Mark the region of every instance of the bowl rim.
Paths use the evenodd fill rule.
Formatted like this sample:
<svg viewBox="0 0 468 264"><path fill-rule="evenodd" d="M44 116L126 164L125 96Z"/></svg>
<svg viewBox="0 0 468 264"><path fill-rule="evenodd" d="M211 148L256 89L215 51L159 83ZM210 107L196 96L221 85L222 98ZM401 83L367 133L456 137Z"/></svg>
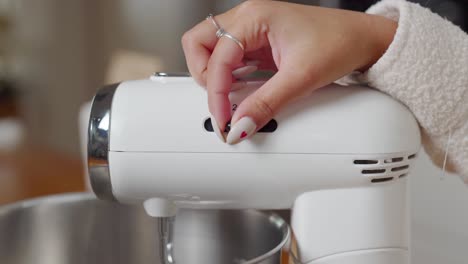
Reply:
<svg viewBox="0 0 468 264"><path fill-rule="evenodd" d="M92 193L84 192L72 192L70 193L65 193L55 194L33 198L25 199L11 203L9 203L0 206L0 215L6 214L19 209L24 209L33 207L41 204L46 202L51 203L56 203L71 202L81 200L79 201L88 200L92 200L97 198Z"/></svg>
<svg viewBox="0 0 468 264"><path fill-rule="evenodd" d="M290 240L291 236L291 230L289 226L283 218L276 214L272 212L268 212L255 210L251 210L262 214L268 217L269 222L277 226L282 233L282 239L280 243L276 247L261 255L252 259L242 262L244 264L252 264L259 263L271 257L279 252L281 256L281 250L287 246Z"/></svg>

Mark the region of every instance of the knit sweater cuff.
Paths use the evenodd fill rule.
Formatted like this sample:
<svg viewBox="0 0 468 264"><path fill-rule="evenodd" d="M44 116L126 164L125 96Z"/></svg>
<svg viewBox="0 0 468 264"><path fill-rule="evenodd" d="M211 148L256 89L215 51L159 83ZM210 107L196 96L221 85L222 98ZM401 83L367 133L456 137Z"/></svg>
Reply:
<svg viewBox="0 0 468 264"><path fill-rule="evenodd" d="M423 144L430 157L436 165L442 166L449 137L451 143L448 148L447 168L461 175L468 185L468 35L458 27L427 9L419 5L401 0L384 0L371 7L366 13L384 16L398 22L398 27L392 43L384 54L366 73L353 75L358 82L367 84L389 94L403 103L413 112L421 127Z"/></svg>

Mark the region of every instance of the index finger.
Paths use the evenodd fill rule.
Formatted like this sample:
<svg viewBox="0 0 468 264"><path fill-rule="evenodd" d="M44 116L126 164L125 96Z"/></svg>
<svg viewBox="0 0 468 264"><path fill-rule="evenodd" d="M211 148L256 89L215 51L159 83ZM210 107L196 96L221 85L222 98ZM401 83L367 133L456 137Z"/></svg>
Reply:
<svg viewBox="0 0 468 264"><path fill-rule="evenodd" d="M206 71L208 62L211 55L211 52L214 48L218 40L215 34L216 28L206 19L184 34L182 38L182 44L188 68L193 78L202 86L206 86Z"/></svg>
<svg viewBox="0 0 468 264"><path fill-rule="evenodd" d="M233 40L227 37L221 37L217 43L208 63L207 74L207 85L209 110L216 120L220 129L224 130L226 124L230 119L231 111L230 102L228 96L230 91L232 80L232 72L242 61L244 54L243 49ZM241 39L238 40L242 43Z"/></svg>

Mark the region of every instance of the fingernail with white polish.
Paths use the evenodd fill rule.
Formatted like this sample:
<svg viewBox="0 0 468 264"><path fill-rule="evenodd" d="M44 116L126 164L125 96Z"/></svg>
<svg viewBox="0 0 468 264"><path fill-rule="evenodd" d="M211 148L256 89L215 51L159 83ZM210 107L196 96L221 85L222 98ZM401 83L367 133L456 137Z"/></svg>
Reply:
<svg viewBox="0 0 468 264"><path fill-rule="evenodd" d="M231 91L234 91L239 90L246 87L247 86L247 82L245 81L237 81L231 84Z"/></svg>
<svg viewBox="0 0 468 264"><path fill-rule="evenodd" d="M241 78L256 71L259 68L256 66L252 65L248 66L241 67L233 71L232 70L232 75L237 79Z"/></svg>
<svg viewBox="0 0 468 264"><path fill-rule="evenodd" d="M215 118L211 114L211 123L214 131L218 138L224 143L225 141L224 135L221 131Z"/></svg>
<svg viewBox="0 0 468 264"><path fill-rule="evenodd" d="M257 66L261 63L260 62L259 60L247 60L245 63L245 65L252 66Z"/></svg>
<svg viewBox="0 0 468 264"><path fill-rule="evenodd" d="M230 131L227 136L226 140L228 144L236 144L252 135L256 130L256 125L252 118L248 117L243 117L232 126Z"/></svg>

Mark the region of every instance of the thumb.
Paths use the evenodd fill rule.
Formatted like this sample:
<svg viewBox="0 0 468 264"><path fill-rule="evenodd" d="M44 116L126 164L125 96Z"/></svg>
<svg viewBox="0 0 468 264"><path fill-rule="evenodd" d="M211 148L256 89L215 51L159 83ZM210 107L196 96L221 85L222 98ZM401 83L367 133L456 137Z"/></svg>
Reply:
<svg viewBox="0 0 468 264"><path fill-rule="evenodd" d="M227 144L235 144L251 136L269 122L280 109L290 101L302 94L307 87L306 83L303 78L295 77L288 73L279 71L270 79L251 95L244 99L238 107L233 116L231 122L231 129L226 139Z"/></svg>

